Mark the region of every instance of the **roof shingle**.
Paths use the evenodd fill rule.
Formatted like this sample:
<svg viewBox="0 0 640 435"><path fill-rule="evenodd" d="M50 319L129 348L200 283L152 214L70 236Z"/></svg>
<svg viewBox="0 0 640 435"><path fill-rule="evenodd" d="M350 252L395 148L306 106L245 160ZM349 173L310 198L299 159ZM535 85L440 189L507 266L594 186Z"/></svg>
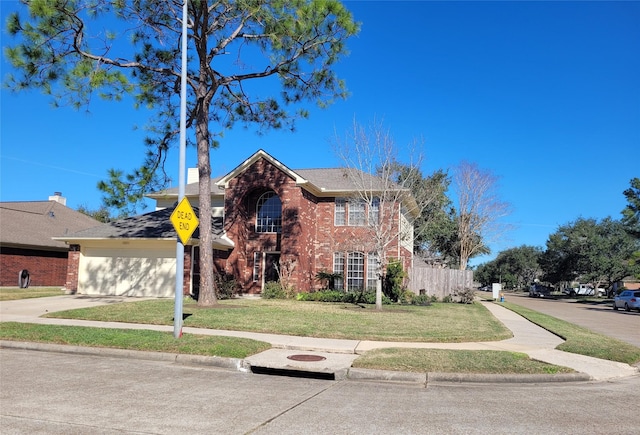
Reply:
<svg viewBox="0 0 640 435"><path fill-rule="evenodd" d="M0 244L33 248L45 248L57 250L64 250L69 249L64 241L55 240L51 238L68 235L78 231L101 225L100 222L84 214L63 205L55 201L27 201L23 202L0 202Z"/></svg>

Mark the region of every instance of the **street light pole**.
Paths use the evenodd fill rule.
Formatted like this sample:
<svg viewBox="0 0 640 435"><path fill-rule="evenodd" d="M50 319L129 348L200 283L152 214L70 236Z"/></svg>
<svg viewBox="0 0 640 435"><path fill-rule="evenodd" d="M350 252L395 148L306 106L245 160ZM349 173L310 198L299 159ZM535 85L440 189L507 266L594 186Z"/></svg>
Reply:
<svg viewBox="0 0 640 435"><path fill-rule="evenodd" d="M181 71L181 94L180 117L179 167L179 185L178 204L184 198L185 192L186 139L186 96L187 60L187 30L188 8L188 0L184 0L183 4L182 25L182 48ZM175 294L174 325L174 338L182 337L183 307L184 267L184 245L178 236L176 248L176 271Z"/></svg>

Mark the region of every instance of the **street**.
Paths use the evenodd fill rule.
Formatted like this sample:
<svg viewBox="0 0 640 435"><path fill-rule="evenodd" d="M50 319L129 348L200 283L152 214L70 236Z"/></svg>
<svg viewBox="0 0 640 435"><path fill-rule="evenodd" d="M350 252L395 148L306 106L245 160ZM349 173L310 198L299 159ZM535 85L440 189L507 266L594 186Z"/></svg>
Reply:
<svg viewBox="0 0 640 435"><path fill-rule="evenodd" d="M558 434L636 434L640 423L637 406L640 401L640 376L607 383L501 384L446 384L425 386L351 381L331 381L259 375L201 367L189 367L166 362L86 356L8 349L0 349L0 395L2 434L111 434L120 433L169 434L182 433L205 434L396 434Z"/></svg>
<svg viewBox="0 0 640 435"><path fill-rule="evenodd" d="M507 293L504 298L508 301L586 328L591 330L629 343L640 348L640 313L634 311L628 312L622 310L614 311L610 304L586 303L577 303L575 299L529 298L526 293Z"/></svg>

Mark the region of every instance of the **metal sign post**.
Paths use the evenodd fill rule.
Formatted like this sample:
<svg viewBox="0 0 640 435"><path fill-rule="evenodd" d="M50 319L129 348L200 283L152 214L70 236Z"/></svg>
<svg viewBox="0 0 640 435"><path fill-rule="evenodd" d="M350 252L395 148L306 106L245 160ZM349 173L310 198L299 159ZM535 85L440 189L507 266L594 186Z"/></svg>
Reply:
<svg viewBox="0 0 640 435"><path fill-rule="evenodd" d="M184 198L185 192L186 139L186 103L187 53L187 31L188 9L188 0L184 0L183 4L182 25L182 48L181 71L181 91L180 122L179 164L179 203ZM176 250L176 272L175 295L174 326L174 338L182 337L183 307L184 261L184 245L181 240L178 240Z"/></svg>

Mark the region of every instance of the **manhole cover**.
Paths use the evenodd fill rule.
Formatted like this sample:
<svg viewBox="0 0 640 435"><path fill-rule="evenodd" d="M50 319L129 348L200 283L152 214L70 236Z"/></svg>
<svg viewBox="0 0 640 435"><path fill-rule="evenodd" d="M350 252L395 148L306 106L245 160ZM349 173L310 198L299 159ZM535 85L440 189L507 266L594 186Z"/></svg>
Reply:
<svg viewBox="0 0 640 435"><path fill-rule="evenodd" d="M287 356L288 359L296 361L311 362L322 361L326 359L325 357L317 355L301 354L296 354L298 355L293 355Z"/></svg>

